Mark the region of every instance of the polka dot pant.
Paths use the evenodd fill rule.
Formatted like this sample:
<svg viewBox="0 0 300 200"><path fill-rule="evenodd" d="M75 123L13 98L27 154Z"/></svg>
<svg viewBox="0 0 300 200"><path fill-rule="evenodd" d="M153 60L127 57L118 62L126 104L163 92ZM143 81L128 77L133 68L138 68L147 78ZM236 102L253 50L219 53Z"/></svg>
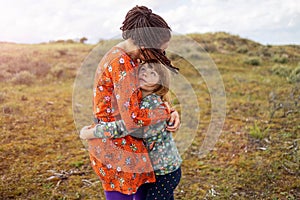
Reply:
<svg viewBox="0 0 300 200"><path fill-rule="evenodd" d="M171 173L164 175L160 175L156 176L156 182L154 183L148 184L148 191L146 200L174 200L174 195L173 193L178 184L179 184L181 176L181 168L180 168L175 171Z"/></svg>

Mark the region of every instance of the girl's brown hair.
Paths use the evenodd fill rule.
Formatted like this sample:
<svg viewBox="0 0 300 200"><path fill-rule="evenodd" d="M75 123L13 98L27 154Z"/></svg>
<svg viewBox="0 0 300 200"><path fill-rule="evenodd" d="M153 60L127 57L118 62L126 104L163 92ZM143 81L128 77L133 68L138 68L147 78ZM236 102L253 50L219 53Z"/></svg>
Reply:
<svg viewBox="0 0 300 200"><path fill-rule="evenodd" d="M124 40L131 38L135 45L139 46L141 53L145 57L146 61L152 58L151 57L148 52L149 50L153 56L160 62L171 70L177 73L179 69L173 66L172 65L170 60L166 57L165 52L161 50L161 46L165 43L169 41L171 37L171 29L164 19L160 16L152 12L152 10L144 6L136 6L129 11L126 16L122 26L120 29L122 30L122 36ZM146 48L142 51L142 46Z"/></svg>

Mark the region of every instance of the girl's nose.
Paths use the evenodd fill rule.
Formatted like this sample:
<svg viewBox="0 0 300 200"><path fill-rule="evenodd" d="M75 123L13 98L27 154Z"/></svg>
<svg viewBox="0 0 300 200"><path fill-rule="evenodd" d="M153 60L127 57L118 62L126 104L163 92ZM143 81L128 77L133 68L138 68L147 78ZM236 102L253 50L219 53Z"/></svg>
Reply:
<svg viewBox="0 0 300 200"><path fill-rule="evenodd" d="M145 78L147 76L147 72L143 72L142 74Z"/></svg>

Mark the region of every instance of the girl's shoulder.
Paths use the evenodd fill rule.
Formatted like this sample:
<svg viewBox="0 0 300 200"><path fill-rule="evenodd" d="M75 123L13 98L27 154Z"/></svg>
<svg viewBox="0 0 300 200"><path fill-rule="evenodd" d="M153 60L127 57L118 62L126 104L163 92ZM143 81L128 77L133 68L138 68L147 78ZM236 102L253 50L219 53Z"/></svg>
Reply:
<svg viewBox="0 0 300 200"><path fill-rule="evenodd" d="M142 101L142 105L146 103L147 104L152 106L156 106L162 104L163 102L161 98L162 97L154 93L148 95L144 97L143 97Z"/></svg>
<svg viewBox="0 0 300 200"><path fill-rule="evenodd" d="M150 99L155 100L161 100L161 96L156 94L157 93L153 93L149 94L147 96L143 97L143 100L146 99L152 100Z"/></svg>

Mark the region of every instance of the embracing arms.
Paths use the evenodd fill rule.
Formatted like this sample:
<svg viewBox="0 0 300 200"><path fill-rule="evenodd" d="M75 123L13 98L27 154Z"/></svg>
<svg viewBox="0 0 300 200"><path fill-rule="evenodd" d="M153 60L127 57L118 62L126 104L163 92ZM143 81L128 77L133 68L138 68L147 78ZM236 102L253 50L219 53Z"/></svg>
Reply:
<svg viewBox="0 0 300 200"><path fill-rule="evenodd" d="M169 120L169 123L174 125L168 127L168 131L176 131L180 124L178 112L174 111L170 112L170 110L164 103L152 109L146 107L142 108L139 104L141 100L141 93L138 92L136 81L136 70L138 67L131 61L129 57L125 55L117 56L108 63L103 63L99 65L101 73L95 78L94 93L94 110L95 116L101 118L101 114L107 112L113 112L117 110L119 117L111 121L121 121L125 131L111 131L120 125L115 124L115 122L107 122L107 124L99 124L92 128L84 127L81 132L81 139L87 139L95 136L94 132L97 128L103 132L99 135L96 134L97 137L112 137L110 138L123 137L137 131L140 127L158 123L162 121ZM104 107L110 103L111 107ZM113 129L109 128L113 127Z"/></svg>
<svg viewBox="0 0 300 200"><path fill-rule="evenodd" d="M129 134L124 124L124 120L119 120L111 122L102 122L94 127L84 126L80 133L81 139L104 138L118 138L123 137ZM172 126L166 126L165 121L161 121L155 124L151 124L151 125L138 128L131 132L130 135L139 138L147 138L156 135L163 129L169 130L169 131L173 132L177 130L180 124L179 115L177 111L171 111L171 118L169 118L173 121L168 121L168 123L172 123ZM157 95L151 95L141 100L141 108L154 109L160 106L164 106L165 105Z"/></svg>

